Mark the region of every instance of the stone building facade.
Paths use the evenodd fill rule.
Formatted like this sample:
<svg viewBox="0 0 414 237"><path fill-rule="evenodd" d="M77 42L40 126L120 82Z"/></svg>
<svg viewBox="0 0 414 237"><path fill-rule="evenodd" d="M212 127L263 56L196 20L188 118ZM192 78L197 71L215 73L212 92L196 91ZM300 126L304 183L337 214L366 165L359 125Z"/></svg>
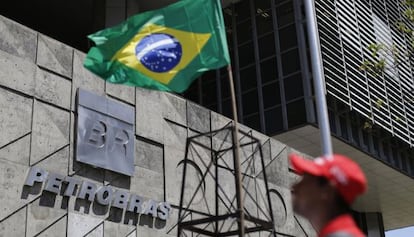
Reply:
<svg viewBox="0 0 414 237"><path fill-rule="evenodd" d="M0 16L0 110L0 203L0 236L177 236L176 230L182 173L180 162L185 156L186 139L191 136L221 128L232 120L173 94L110 84L95 76L83 67L84 53L70 47L8 19ZM134 164L134 173L132 177L81 163L76 161L76 120L78 115L76 95L79 88L117 103L131 106L134 110L135 147ZM115 189L138 194L144 198L167 202L171 205L170 216L165 223L157 224L156 220L142 221L125 221L125 211L121 216L113 214L104 207L76 199L76 194L69 197L44 191L45 184L37 191L25 185L29 171L33 167L83 182L87 181L98 186L110 185ZM290 147L246 127L242 126L243 131L249 132L261 142L269 186L278 194L271 197L276 233L289 236L314 236L311 226L292 212L290 186L296 177L289 169L287 154L293 151ZM189 179L187 185L191 187L195 179Z"/></svg>

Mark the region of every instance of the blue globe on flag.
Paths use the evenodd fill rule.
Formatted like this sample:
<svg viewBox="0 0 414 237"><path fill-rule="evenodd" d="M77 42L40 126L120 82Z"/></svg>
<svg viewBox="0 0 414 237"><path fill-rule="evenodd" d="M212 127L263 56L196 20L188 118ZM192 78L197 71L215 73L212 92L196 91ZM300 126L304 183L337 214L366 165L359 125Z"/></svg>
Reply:
<svg viewBox="0 0 414 237"><path fill-rule="evenodd" d="M180 61L182 56L182 47L179 41L174 37L168 34L158 33L146 36L139 41L135 47L135 51L136 57L141 63L143 65L149 70L153 72L162 73L169 71L175 67Z"/></svg>

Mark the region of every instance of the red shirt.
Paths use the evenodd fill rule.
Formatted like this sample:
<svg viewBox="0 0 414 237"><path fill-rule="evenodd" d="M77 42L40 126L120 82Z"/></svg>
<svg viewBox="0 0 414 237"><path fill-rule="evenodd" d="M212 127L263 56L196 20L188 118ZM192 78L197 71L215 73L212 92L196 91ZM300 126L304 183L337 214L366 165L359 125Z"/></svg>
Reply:
<svg viewBox="0 0 414 237"><path fill-rule="evenodd" d="M347 214L345 214L337 217L331 221L323 228L321 230L319 234L319 237L325 237L331 234L338 232L346 233L350 234L355 237L365 237L365 234L358 228L351 215Z"/></svg>

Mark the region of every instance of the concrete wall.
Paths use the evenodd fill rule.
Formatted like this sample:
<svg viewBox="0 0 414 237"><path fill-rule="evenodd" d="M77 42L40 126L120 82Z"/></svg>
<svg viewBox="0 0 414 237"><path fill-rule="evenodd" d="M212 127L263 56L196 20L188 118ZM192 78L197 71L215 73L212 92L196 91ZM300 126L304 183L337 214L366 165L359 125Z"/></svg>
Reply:
<svg viewBox="0 0 414 237"><path fill-rule="evenodd" d="M92 210L77 206L74 197L66 200L59 195L30 194L24 192L24 183L29 167L37 166L49 171L101 184L108 184L152 199L170 202L174 207L178 206L181 181L181 170L178 164L184 157L186 138L197 133L210 131L219 128L229 122L229 119L172 94L142 89L109 84L84 69L82 65L85 54L48 37L0 16L0 194L0 236L176 236L177 209L173 208L171 216L164 226L152 226L148 224L124 224L114 220L107 214L100 214ZM133 178L78 163L74 159L74 121L76 117L75 95L78 87L108 97L119 102L134 106L136 115L136 138L135 173ZM272 199L276 230L281 233L293 236L314 236L308 223L293 214L291 204L289 186L296 178L288 169L287 155L291 149L285 145L252 130L253 135L262 142L269 183L270 187L278 192L280 199L276 194ZM247 132L250 128L242 127Z"/></svg>

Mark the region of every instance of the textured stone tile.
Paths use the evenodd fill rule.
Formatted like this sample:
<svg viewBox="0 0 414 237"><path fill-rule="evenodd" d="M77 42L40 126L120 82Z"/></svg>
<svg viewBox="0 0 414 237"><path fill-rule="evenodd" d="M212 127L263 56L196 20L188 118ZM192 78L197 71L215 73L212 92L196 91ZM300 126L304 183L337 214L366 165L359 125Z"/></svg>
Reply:
<svg viewBox="0 0 414 237"><path fill-rule="evenodd" d="M62 175L67 175L68 173L69 153L69 147L67 146L45 159L35 165L47 171L55 173Z"/></svg>
<svg viewBox="0 0 414 237"><path fill-rule="evenodd" d="M76 143L75 145L74 138L76 133L75 128L75 116L73 112L71 112L70 115L70 139L69 144L70 142L69 151L69 167L68 174L71 175L79 168L76 163L75 153L75 149Z"/></svg>
<svg viewBox="0 0 414 237"><path fill-rule="evenodd" d="M203 149L206 150L210 151L211 149L212 144L210 136L210 134L202 134L198 132L194 132L193 130L188 129L188 138L192 143L194 145L200 148L203 146ZM208 156L204 158L210 161L211 157L211 153L210 155L209 151L207 155L204 151L203 154Z"/></svg>
<svg viewBox="0 0 414 237"><path fill-rule="evenodd" d="M88 234L84 236L86 237L103 237L104 235L104 227L102 223L101 225L97 227Z"/></svg>
<svg viewBox="0 0 414 237"><path fill-rule="evenodd" d="M66 214L66 210L63 210L58 207L54 208L42 206L39 199L28 205L27 222L27 236L35 236L42 231L61 218Z"/></svg>
<svg viewBox="0 0 414 237"><path fill-rule="evenodd" d="M194 130L201 132L206 132L210 131L210 112L209 110L194 103L189 101L187 101L187 123L188 127Z"/></svg>
<svg viewBox="0 0 414 237"><path fill-rule="evenodd" d="M137 229L137 236L140 237L153 237L157 236L158 237L167 237L178 236L176 235L166 235L168 234L164 233L166 231L164 230L160 230L152 228L138 226Z"/></svg>
<svg viewBox="0 0 414 237"><path fill-rule="evenodd" d="M163 164L164 156L163 147L156 145L152 144L148 142L137 139L135 149L136 149L135 154L135 165L140 167L154 171L161 174L163 173Z"/></svg>
<svg viewBox="0 0 414 237"><path fill-rule="evenodd" d="M287 157L288 151L289 150L285 149L284 150L280 152L278 156L273 159L266 167L266 172L268 179L268 181L282 187L289 188L290 188L290 183L288 174Z"/></svg>
<svg viewBox="0 0 414 237"><path fill-rule="evenodd" d="M166 195L166 201L170 202L170 204L175 205L179 205L180 200L181 184L182 177L183 163L179 163L184 159L185 152L180 150L174 148L176 147L166 146L164 147L165 153L165 177L169 177L165 179L166 185L165 183Z"/></svg>
<svg viewBox="0 0 414 237"><path fill-rule="evenodd" d="M185 158L183 155L175 157L178 160L171 165L167 163L171 156L167 157L168 150L166 153L166 177L168 177L167 182L167 195L174 191L173 195L177 197L176 200L167 198L169 202L178 201L180 196L182 183L184 183L184 205L189 205L191 200L191 208L208 213L213 208L210 202L207 206L206 202L209 202L214 199L215 188L214 179L211 174L214 173L214 166L211 162L210 152L196 146L192 146L188 153L189 161L187 164L186 176L183 182L183 169L185 163L181 161ZM180 154L178 150L173 149L172 153ZM176 186L176 190L169 191L168 189ZM204 182L202 176L207 173ZM175 178L171 178L174 174Z"/></svg>
<svg viewBox="0 0 414 237"><path fill-rule="evenodd" d="M18 211L6 219L0 222L0 236L25 236L26 213L26 208L22 208L22 209Z"/></svg>
<svg viewBox="0 0 414 237"><path fill-rule="evenodd" d="M163 124L165 121L162 116L164 107L161 101L162 96L162 92L140 88L136 88L136 122L135 126L137 135L153 140L160 143L163 143Z"/></svg>
<svg viewBox="0 0 414 237"><path fill-rule="evenodd" d="M170 212L170 215L167 221L161 221L157 219L152 223L151 224L143 222L139 222L137 226L136 232L136 236L139 237L150 237L154 236L161 237L168 237L177 236L177 230L176 226L178 218L178 210L174 208L172 208Z"/></svg>
<svg viewBox="0 0 414 237"><path fill-rule="evenodd" d="M30 144L30 134L28 134L20 139L4 147L0 150L0 160L6 160L24 165L29 165L29 150L30 146L27 145Z"/></svg>
<svg viewBox="0 0 414 237"><path fill-rule="evenodd" d="M168 119L174 122L182 125L185 126L187 121L186 106L186 101L185 99L171 93L164 93L163 101L164 107L165 105L164 114L164 118Z"/></svg>
<svg viewBox="0 0 414 237"><path fill-rule="evenodd" d="M30 163L32 164L37 162L46 156L50 154L69 143L70 113L51 106L40 102L36 100L34 104L33 121L32 135L31 152Z"/></svg>
<svg viewBox="0 0 414 237"><path fill-rule="evenodd" d="M45 35L39 34L38 40L37 57L37 64L61 75L68 77L72 77L72 67L73 49L70 47Z"/></svg>
<svg viewBox="0 0 414 237"><path fill-rule="evenodd" d="M26 179L26 173L27 167L19 164L11 163L7 161L2 161L4 162L0 162L0 203L2 203L0 210L0 220L4 219L7 216L14 212L18 209L22 207L27 203L33 200L33 196L27 199L22 199L21 196L25 179Z"/></svg>
<svg viewBox="0 0 414 237"><path fill-rule="evenodd" d="M164 144L169 146L173 146L177 149L184 151L185 151L185 148L187 140L187 128L170 122L166 120L163 124L164 130L163 128L164 134Z"/></svg>
<svg viewBox="0 0 414 237"><path fill-rule="evenodd" d="M248 177L244 177L243 185L245 194L244 195L244 205L248 215L265 220L271 222L271 214L267 197L266 187L264 181L260 179Z"/></svg>
<svg viewBox="0 0 414 237"><path fill-rule="evenodd" d="M105 170L104 170L100 168L95 168L91 166L77 162L73 160L71 163L73 162L73 166L69 168L73 168L73 170L70 170L69 173L74 173L73 177L83 180L87 180L98 183L103 184L105 179Z"/></svg>
<svg viewBox="0 0 414 237"><path fill-rule="evenodd" d="M304 218L298 215L295 215L296 220L295 225L295 231L294 236L303 237L301 236L312 237L316 237L318 236L316 232L310 223Z"/></svg>
<svg viewBox="0 0 414 237"><path fill-rule="evenodd" d="M83 67L83 61L85 57L85 54L79 51L75 50L74 53L73 65L72 88L72 110L75 110L75 99L77 90L79 87L84 89L95 93L99 95L104 95L105 81Z"/></svg>
<svg viewBox="0 0 414 237"><path fill-rule="evenodd" d="M293 186L295 184L301 180L301 176L298 175L292 172L288 172L287 179L288 177L289 186L288 184L289 188Z"/></svg>
<svg viewBox="0 0 414 237"><path fill-rule="evenodd" d="M263 158L265 166L267 166L267 164L269 164L272 159L271 158L271 142L269 138L267 141L266 141L261 145L263 154Z"/></svg>
<svg viewBox="0 0 414 237"><path fill-rule="evenodd" d="M115 223L110 221L105 221L104 224L104 230L105 236L118 237L125 237L132 232L133 232L136 227L134 226L127 225Z"/></svg>
<svg viewBox="0 0 414 237"><path fill-rule="evenodd" d="M89 215L83 215L71 212L69 212L68 217L67 232L67 236L69 237L73 237L84 236L89 233L100 225L101 225L103 221L102 219L93 217Z"/></svg>
<svg viewBox="0 0 414 237"><path fill-rule="evenodd" d="M18 95L9 91L0 88L0 130L2 135L0 137L0 147L5 145L18 138L30 132L31 128L32 104L32 100ZM1 75L1 69L0 72Z"/></svg>
<svg viewBox="0 0 414 237"><path fill-rule="evenodd" d="M154 172L154 171L139 167L136 167L135 170L134 177L131 181L131 185L130 192L137 194L145 198L153 199L159 201L164 200L164 177L162 173Z"/></svg>
<svg viewBox="0 0 414 237"><path fill-rule="evenodd" d="M121 100L125 101L131 104L135 104L135 87L122 85L123 84L116 84L105 82L106 84L106 93Z"/></svg>
<svg viewBox="0 0 414 237"><path fill-rule="evenodd" d="M136 237L137 235L137 231L136 230L132 232L128 235L125 237Z"/></svg>
<svg viewBox="0 0 414 237"><path fill-rule="evenodd" d="M290 235L294 235L295 231L295 222L294 215L291 202L291 194L290 189L282 187L269 183L270 197L272 206L272 210L275 226L276 231L285 234Z"/></svg>
<svg viewBox="0 0 414 237"><path fill-rule="evenodd" d="M36 68L35 85L35 97L56 105L66 109L70 109L71 97L71 92L72 86L70 81L59 76L55 74L45 71L40 68Z"/></svg>
<svg viewBox="0 0 414 237"><path fill-rule="evenodd" d="M262 144L268 140L269 138L268 136L255 130L252 130L252 133L250 135L259 140L261 144Z"/></svg>
<svg viewBox="0 0 414 237"><path fill-rule="evenodd" d="M91 202L84 199L78 199L74 196L71 196L69 200L65 202L65 206L69 213L69 220L72 213L75 220L75 226L70 228L77 228L76 225L79 225L81 229L85 230L91 228L87 232L91 231L94 227L91 223L95 223L102 222L109 216L110 208L106 206L101 205L95 201L96 202ZM82 182L86 181L94 184L98 187L103 185L103 182L99 182L94 178L85 177L77 175L74 175L73 178ZM81 222L84 220L88 220L86 221L91 222L83 225L76 222ZM118 187L114 187L114 189L119 189ZM96 224L95 227L98 225ZM79 193L79 191L76 192Z"/></svg>
<svg viewBox="0 0 414 237"><path fill-rule="evenodd" d="M272 160L276 158L280 157L282 151L283 151L286 149L288 149L287 151L289 152L290 151L288 147L287 148L286 144L280 142L272 138L270 139L271 153L271 158ZM288 156L284 157L286 166L287 168L288 160Z"/></svg>
<svg viewBox="0 0 414 237"><path fill-rule="evenodd" d="M0 50L33 62L35 61L36 54L37 36L37 32L34 31L18 23L4 17L0 15L0 30L1 34L0 43Z"/></svg>
<svg viewBox="0 0 414 237"><path fill-rule="evenodd" d="M211 111L211 129L214 130L220 129L224 127L230 123L232 123L232 120L220 114L213 111Z"/></svg>
<svg viewBox="0 0 414 237"><path fill-rule="evenodd" d="M65 216L51 226L46 229L46 230L37 236L42 237L66 237L66 233L67 225L66 227L67 221L67 216Z"/></svg>
<svg viewBox="0 0 414 237"><path fill-rule="evenodd" d="M34 95L34 85L36 65L32 62L4 52L0 50L0 85L19 91L28 95Z"/></svg>
<svg viewBox="0 0 414 237"><path fill-rule="evenodd" d="M104 185L110 185L114 187L114 188L118 188L129 189L131 186L131 179L133 179L133 176L132 178L129 176L115 172L108 170L104 170Z"/></svg>

